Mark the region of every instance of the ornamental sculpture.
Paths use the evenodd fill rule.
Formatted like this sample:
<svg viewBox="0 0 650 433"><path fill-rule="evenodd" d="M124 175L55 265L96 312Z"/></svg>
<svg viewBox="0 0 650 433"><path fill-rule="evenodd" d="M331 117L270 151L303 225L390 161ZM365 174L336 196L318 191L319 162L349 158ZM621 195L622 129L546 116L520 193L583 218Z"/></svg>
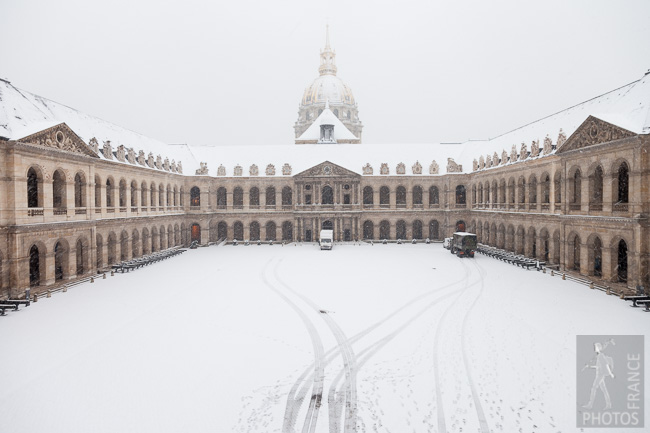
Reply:
<svg viewBox="0 0 650 433"><path fill-rule="evenodd" d="M491 168L493 165L492 157L489 155L487 155L486 158L486 168Z"/></svg>
<svg viewBox="0 0 650 433"><path fill-rule="evenodd" d="M147 164L150 168L154 168L155 163L154 162L154 158L153 153L150 152L147 158Z"/></svg>
<svg viewBox="0 0 650 433"><path fill-rule="evenodd" d="M275 174L275 166L272 164L268 164L266 168L266 175L269 176L274 176Z"/></svg>
<svg viewBox="0 0 650 433"><path fill-rule="evenodd" d="M396 174L400 175L404 175L405 173L405 164L401 162L397 164L396 170Z"/></svg>
<svg viewBox="0 0 650 433"><path fill-rule="evenodd" d="M177 165L177 169L178 173L182 174L183 172L182 163L180 160Z"/></svg>
<svg viewBox="0 0 650 433"><path fill-rule="evenodd" d="M513 144L510 155L510 162L515 162L518 160L518 156L517 152L516 145Z"/></svg>
<svg viewBox="0 0 650 433"><path fill-rule="evenodd" d="M363 175L371 175L373 174L373 170L372 166L368 163L366 165L362 167L362 171Z"/></svg>
<svg viewBox="0 0 650 433"><path fill-rule="evenodd" d="M137 161L140 165L144 166L146 163L145 159L144 152L143 150L140 150L138 154Z"/></svg>
<svg viewBox="0 0 650 433"><path fill-rule="evenodd" d="M155 165L156 168L160 170L162 169L162 159L161 155L157 155Z"/></svg>
<svg viewBox="0 0 650 433"><path fill-rule="evenodd" d="M106 159L113 159L112 149L111 146L110 141L105 141L103 147L103 154Z"/></svg>
<svg viewBox="0 0 650 433"><path fill-rule="evenodd" d="M524 159L528 158L528 153L527 146L523 141L521 144L520 156L520 160L524 160Z"/></svg>
<svg viewBox="0 0 650 433"><path fill-rule="evenodd" d="M479 170L481 170L485 168L485 159L483 155L482 154L479 158L479 162L478 164Z"/></svg>
<svg viewBox="0 0 650 433"><path fill-rule="evenodd" d="M238 164L234 167L233 174L235 176L242 176L243 170L243 168Z"/></svg>
<svg viewBox="0 0 650 433"><path fill-rule="evenodd" d="M380 174L383 175L388 175L389 173L389 168L387 163L382 163L380 169Z"/></svg>
<svg viewBox="0 0 650 433"><path fill-rule="evenodd" d="M567 138L562 128L560 128L560 129L556 145L556 149L558 149L566 142Z"/></svg>
<svg viewBox="0 0 650 433"><path fill-rule="evenodd" d="M499 165L499 157L496 151L493 154L492 159L493 157L493 166L495 166Z"/></svg>
<svg viewBox="0 0 650 433"><path fill-rule="evenodd" d="M127 159L129 163L134 164L136 163L136 159L135 152L133 148L129 148L127 152Z"/></svg>
<svg viewBox="0 0 650 433"><path fill-rule="evenodd" d="M200 162L200 168L195 171L195 174L198 175L208 175L209 171L208 170L208 166L207 162Z"/></svg>
<svg viewBox="0 0 650 433"><path fill-rule="evenodd" d="M417 175L422 174L422 165L418 162L420 161L416 161L416 162L412 167L412 173Z"/></svg>
<svg viewBox="0 0 650 433"><path fill-rule="evenodd" d="M257 165L256 164L252 164L249 169L249 175L252 176L258 176L259 174L259 169Z"/></svg>
<svg viewBox="0 0 650 433"><path fill-rule="evenodd" d="M462 165L456 163L453 159L454 158L448 158L447 165L447 172L450 173L457 173L462 172Z"/></svg>
<svg viewBox="0 0 650 433"><path fill-rule="evenodd" d="M439 166L435 160L433 160L429 168L429 174L439 174Z"/></svg>
<svg viewBox="0 0 650 433"><path fill-rule="evenodd" d="M502 151L501 160L501 165L505 165L508 161L508 155L506 151L504 150Z"/></svg>
<svg viewBox="0 0 650 433"><path fill-rule="evenodd" d="M292 168L290 164L286 163L285 163L282 168L282 174L286 176L287 176L291 175L292 171Z"/></svg>
<svg viewBox="0 0 650 433"><path fill-rule="evenodd" d="M218 167L217 172L217 176L226 176L226 169L222 164Z"/></svg>
<svg viewBox="0 0 650 433"><path fill-rule="evenodd" d="M477 171L478 169L478 162L475 158L473 161L473 171Z"/></svg>
<svg viewBox="0 0 650 433"><path fill-rule="evenodd" d="M552 141L548 134L547 134L545 138L544 137L543 148L543 153L544 155L548 155L552 150Z"/></svg>
<svg viewBox="0 0 650 433"><path fill-rule="evenodd" d="M90 139L89 143L89 147L97 154L99 153L98 142L96 138L94 137Z"/></svg>
<svg viewBox="0 0 650 433"><path fill-rule="evenodd" d="M533 140L532 144L531 145L531 152L530 156L533 157L537 157L539 154L539 140Z"/></svg>
<svg viewBox="0 0 650 433"><path fill-rule="evenodd" d="M177 172L177 168L176 165L175 160L172 160L171 163L170 168L172 172L176 173Z"/></svg>
<svg viewBox="0 0 650 433"><path fill-rule="evenodd" d="M164 160L163 165L163 169L167 171L170 171L170 163L168 158L166 157Z"/></svg>
<svg viewBox="0 0 650 433"><path fill-rule="evenodd" d="M119 145L116 152L116 157L118 161L125 162L126 158L126 154L125 149L123 145Z"/></svg>

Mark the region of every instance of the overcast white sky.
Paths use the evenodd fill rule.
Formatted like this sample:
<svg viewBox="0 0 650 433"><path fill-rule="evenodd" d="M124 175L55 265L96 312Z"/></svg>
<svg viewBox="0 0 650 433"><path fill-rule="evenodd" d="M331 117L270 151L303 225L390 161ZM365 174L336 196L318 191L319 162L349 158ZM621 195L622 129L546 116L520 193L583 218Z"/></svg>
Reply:
<svg viewBox="0 0 650 433"><path fill-rule="evenodd" d="M324 44L325 25L329 20L332 44L337 53L338 75L351 87L358 102L360 118L364 124L364 143L400 143L447 142L491 137L639 79L650 67L650 1L541 0L534 3L522 1L310 1L304 0L238 1L33 0L1 0L0 5L0 75L16 86L169 143L212 144L291 144L298 106L304 89L318 75L319 51Z"/></svg>

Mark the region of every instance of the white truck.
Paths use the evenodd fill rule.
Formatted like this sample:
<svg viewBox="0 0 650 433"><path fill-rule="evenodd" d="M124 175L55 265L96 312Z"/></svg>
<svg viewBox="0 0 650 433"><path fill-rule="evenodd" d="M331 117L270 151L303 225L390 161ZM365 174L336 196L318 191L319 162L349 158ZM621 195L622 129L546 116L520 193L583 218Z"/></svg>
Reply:
<svg viewBox="0 0 650 433"><path fill-rule="evenodd" d="M330 250L332 249L333 241L333 230L321 230L320 233L320 249L323 250Z"/></svg>

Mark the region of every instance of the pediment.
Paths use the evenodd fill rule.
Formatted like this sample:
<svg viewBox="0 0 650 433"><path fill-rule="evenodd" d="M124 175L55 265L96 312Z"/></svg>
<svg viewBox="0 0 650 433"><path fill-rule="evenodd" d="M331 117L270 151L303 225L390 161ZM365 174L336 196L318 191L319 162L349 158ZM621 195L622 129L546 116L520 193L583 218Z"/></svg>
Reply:
<svg viewBox="0 0 650 433"><path fill-rule="evenodd" d="M561 153L576 150L595 145L621 139L635 136L636 134L630 131L590 115L555 153Z"/></svg>
<svg viewBox="0 0 650 433"><path fill-rule="evenodd" d="M18 139L16 141L72 153L99 158L99 157L75 132L64 123L62 123L43 130Z"/></svg>
<svg viewBox="0 0 650 433"><path fill-rule="evenodd" d="M325 161L319 164L300 173L296 174L295 178L314 177L360 177L360 175L356 173L329 161Z"/></svg>

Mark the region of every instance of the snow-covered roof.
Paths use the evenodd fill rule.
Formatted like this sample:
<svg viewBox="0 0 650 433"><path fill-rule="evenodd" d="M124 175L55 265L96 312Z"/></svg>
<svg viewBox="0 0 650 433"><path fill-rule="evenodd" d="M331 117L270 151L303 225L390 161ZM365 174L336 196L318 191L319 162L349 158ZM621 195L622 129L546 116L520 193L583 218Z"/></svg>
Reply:
<svg viewBox="0 0 650 433"><path fill-rule="evenodd" d="M127 129L45 98L19 89L4 80L0 80L0 136L12 140L17 140L61 123L66 123L87 145L92 137L97 138L101 149L103 141L110 141L113 151L122 144L127 149L132 147L137 155L140 150L144 151L145 157L152 152L155 158L159 154L163 159L168 158L177 162L182 161L185 174L194 174L194 170L198 167L198 162L194 160L187 145L170 145ZM104 158L101 151L99 157Z"/></svg>
<svg viewBox="0 0 650 433"><path fill-rule="evenodd" d="M320 125L334 125L334 137L338 140L353 140L357 139L352 132L351 133L330 109L328 103L326 107L322 112L309 127L296 141L303 141L320 140Z"/></svg>

